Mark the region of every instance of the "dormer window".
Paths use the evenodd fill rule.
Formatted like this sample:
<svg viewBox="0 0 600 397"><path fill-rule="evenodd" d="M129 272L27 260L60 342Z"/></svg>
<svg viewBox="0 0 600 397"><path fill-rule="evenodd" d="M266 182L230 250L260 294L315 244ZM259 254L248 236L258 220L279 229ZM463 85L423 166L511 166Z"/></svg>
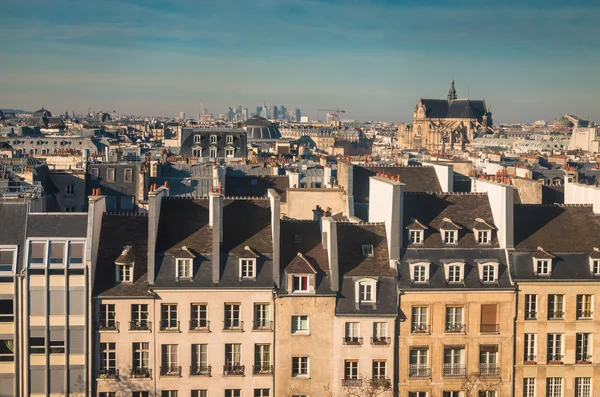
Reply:
<svg viewBox="0 0 600 397"><path fill-rule="evenodd" d="M194 143L198 144L201 143L201 135L194 135Z"/></svg>
<svg viewBox="0 0 600 397"><path fill-rule="evenodd" d="M374 254L374 250L373 245L362 245L362 255L365 257L372 257Z"/></svg>
<svg viewBox="0 0 600 397"><path fill-rule="evenodd" d="M410 263L410 275L412 282L417 283L427 283L429 280L429 263L421 262L416 262L414 263Z"/></svg>
<svg viewBox="0 0 600 397"><path fill-rule="evenodd" d="M473 226L473 231L477 240L477 244L491 244L491 231L495 229L495 226L481 218L476 218L474 228Z"/></svg>
<svg viewBox="0 0 600 397"><path fill-rule="evenodd" d="M444 244L449 245L457 244L458 240L458 231L463 228L448 218L443 218L443 224L440 228L440 230Z"/></svg>
<svg viewBox="0 0 600 397"><path fill-rule="evenodd" d="M120 256L115 260L116 270L116 278L118 282L132 282L133 278L134 254L131 246L125 246Z"/></svg>
<svg viewBox="0 0 600 397"><path fill-rule="evenodd" d="M600 249L595 247L594 246L593 251L590 255L589 259L590 271L591 275L595 277L600 277Z"/></svg>
<svg viewBox="0 0 600 397"><path fill-rule="evenodd" d="M117 281L124 282L131 282L132 280L132 265L130 264L122 264L117 266L117 271L118 271L117 275L118 279Z"/></svg>
<svg viewBox="0 0 600 397"><path fill-rule="evenodd" d="M256 276L256 260L254 259L240 259L240 277L243 279L254 279Z"/></svg>
<svg viewBox="0 0 600 397"><path fill-rule="evenodd" d="M550 273L550 269L551 261L548 259L536 259L536 271L537 275L549 275Z"/></svg>
<svg viewBox="0 0 600 397"><path fill-rule="evenodd" d="M309 276L307 275L293 275L292 278L292 292L296 293L299 292L308 292L309 290Z"/></svg>
<svg viewBox="0 0 600 397"><path fill-rule="evenodd" d="M186 258L184 259L177 259L177 268L178 272L177 277L180 278L188 279L192 277L192 266L193 262L192 259Z"/></svg>
<svg viewBox="0 0 600 397"><path fill-rule="evenodd" d="M482 283L496 283L498 278L498 263L494 261L476 260L478 262L479 278Z"/></svg>
<svg viewBox="0 0 600 397"><path fill-rule="evenodd" d="M457 236L458 232L453 230L445 230L444 233L444 244L449 244L447 245L456 244L457 240Z"/></svg>
<svg viewBox="0 0 600 397"><path fill-rule="evenodd" d="M371 280L367 279L368 280L361 280L357 281L356 285L357 301L359 303L374 303L376 295L376 284L375 280Z"/></svg>
<svg viewBox="0 0 600 397"><path fill-rule="evenodd" d="M421 244L423 241L423 237L424 231L422 230L409 230L409 233L410 243L415 244Z"/></svg>
<svg viewBox="0 0 600 397"><path fill-rule="evenodd" d="M452 262L444 263L444 267L446 279L448 283L462 283L464 279L464 263L460 262L456 262Z"/></svg>
<svg viewBox="0 0 600 397"><path fill-rule="evenodd" d="M211 144L215 144L217 143L217 139L218 139L217 135L211 135L210 138L210 142Z"/></svg>
<svg viewBox="0 0 600 397"><path fill-rule="evenodd" d="M233 144L233 136L231 135L227 135L226 138L226 143L229 144Z"/></svg>
<svg viewBox="0 0 600 397"><path fill-rule="evenodd" d="M489 244L491 240L490 235L491 237L491 231L487 230L477 230L477 240L478 244Z"/></svg>

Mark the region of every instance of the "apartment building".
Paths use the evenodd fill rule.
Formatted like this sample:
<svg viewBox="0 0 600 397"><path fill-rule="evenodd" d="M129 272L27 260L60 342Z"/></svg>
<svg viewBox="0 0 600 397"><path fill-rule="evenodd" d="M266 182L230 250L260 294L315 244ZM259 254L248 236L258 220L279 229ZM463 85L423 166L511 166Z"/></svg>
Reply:
<svg viewBox="0 0 600 397"><path fill-rule="evenodd" d="M515 357L515 395L527 397L541 396L556 397L570 396L581 397L591 397L599 380L597 366L599 356L597 331L600 324L599 308L600 285L597 280L600 275L600 235L599 216L592 205L515 205L515 247L509 254L512 277L518 285Z"/></svg>

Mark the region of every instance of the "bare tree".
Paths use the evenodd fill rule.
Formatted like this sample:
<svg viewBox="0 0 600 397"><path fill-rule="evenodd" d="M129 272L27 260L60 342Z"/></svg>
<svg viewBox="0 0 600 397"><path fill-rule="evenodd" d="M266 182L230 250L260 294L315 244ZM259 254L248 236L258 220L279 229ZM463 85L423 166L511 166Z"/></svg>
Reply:
<svg viewBox="0 0 600 397"><path fill-rule="evenodd" d="M489 392L496 392L495 395L499 395L498 391L502 383L501 378L490 377L486 377L477 372L470 373L463 380L461 386L461 391L463 391L465 397L491 397ZM483 396L479 396L482 394L483 392Z"/></svg>

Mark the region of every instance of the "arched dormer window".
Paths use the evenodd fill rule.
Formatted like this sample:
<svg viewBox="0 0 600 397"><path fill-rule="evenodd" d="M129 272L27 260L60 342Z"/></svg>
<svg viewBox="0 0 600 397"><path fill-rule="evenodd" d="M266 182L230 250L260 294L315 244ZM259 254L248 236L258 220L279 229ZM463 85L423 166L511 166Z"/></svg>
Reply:
<svg viewBox="0 0 600 397"><path fill-rule="evenodd" d="M115 260L116 270L116 280L119 282L133 282L133 275L135 259L131 246L125 246L120 256Z"/></svg>
<svg viewBox="0 0 600 397"><path fill-rule="evenodd" d="M355 285L355 289L356 303L361 304L376 303L377 290L376 292L377 285L376 280L364 278L356 281Z"/></svg>
<svg viewBox="0 0 600 397"><path fill-rule="evenodd" d="M201 135L197 134L199 135L194 135L194 143L197 144L201 143L201 139L202 139Z"/></svg>

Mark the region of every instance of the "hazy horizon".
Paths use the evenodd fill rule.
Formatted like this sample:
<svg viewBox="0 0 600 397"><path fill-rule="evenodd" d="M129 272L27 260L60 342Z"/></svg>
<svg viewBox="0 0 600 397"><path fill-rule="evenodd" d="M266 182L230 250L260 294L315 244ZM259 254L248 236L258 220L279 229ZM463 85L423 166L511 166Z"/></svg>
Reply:
<svg viewBox="0 0 600 397"><path fill-rule="evenodd" d="M299 107L304 115L325 117L317 108L345 108L347 119L410 122L418 98L445 98L452 78L460 98L483 99L492 107L494 122L530 122L540 119L548 121L570 112L597 122L600 118L600 84L596 70L600 60L600 5L581 0L568 1L548 0L478 2L470 0L417 2L385 0L362 2L351 0L262 0L247 2L228 0L185 0L165 1L104 0L74 1L4 0L0 28L4 39L0 44L4 56L0 81L0 108L36 110L44 106L55 114L73 110L84 112L89 108L133 115L178 116L182 110L188 118L198 114L200 101L213 114L225 113L228 107L245 106L252 112L262 103Z"/></svg>

